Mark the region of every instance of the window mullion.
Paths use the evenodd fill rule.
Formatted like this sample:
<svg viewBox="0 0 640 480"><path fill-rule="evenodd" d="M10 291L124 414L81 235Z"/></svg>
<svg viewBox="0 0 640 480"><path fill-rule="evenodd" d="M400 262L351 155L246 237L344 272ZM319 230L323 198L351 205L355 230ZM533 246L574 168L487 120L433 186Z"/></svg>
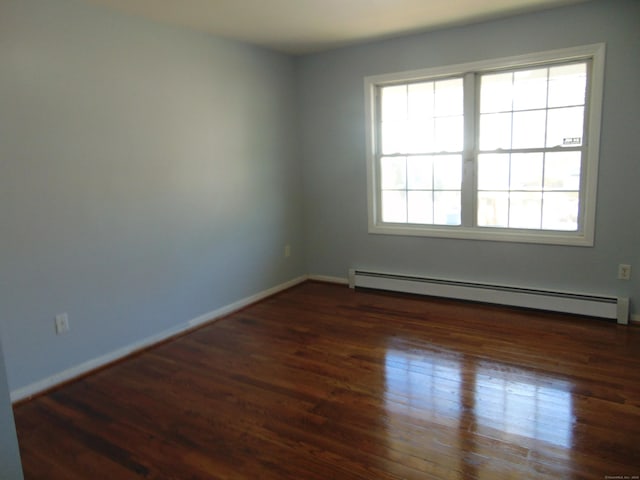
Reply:
<svg viewBox="0 0 640 480"><path fill-rule="evenodd" d="M474 73L467 73L464 77L464 135L463 164L461 194L461 223L463 227L471 227L475 226L476 220L476 156L476 77Z"/></svg>

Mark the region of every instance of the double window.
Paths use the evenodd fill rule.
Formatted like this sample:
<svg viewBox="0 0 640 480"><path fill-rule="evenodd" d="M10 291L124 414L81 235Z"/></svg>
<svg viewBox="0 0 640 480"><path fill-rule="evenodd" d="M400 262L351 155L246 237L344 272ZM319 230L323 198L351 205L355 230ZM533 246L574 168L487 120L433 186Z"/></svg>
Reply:
<svg viewBox="0 0 640 480"><path fill-rule="evenodd" d="M579 245L593 245L596 183L604 53L602 44L531 55L429 70L371 77L365 79L367 99L369 198L369 224L371 233L384 233Z"/></svg>

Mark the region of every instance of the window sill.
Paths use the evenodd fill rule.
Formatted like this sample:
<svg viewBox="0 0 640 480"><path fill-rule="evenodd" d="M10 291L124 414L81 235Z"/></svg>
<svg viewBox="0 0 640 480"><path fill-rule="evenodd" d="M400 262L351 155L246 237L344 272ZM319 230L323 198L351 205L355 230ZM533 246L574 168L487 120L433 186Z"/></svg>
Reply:
<svg viewBox="0 0 640 480"><path fill-rule="evenodd" d="M386 224L380 225L370 224L368 230L370 234L410 236L472 240L507 242L554 245L593 247L594 243L593 235L589 235L581 232L537 231L512 229L508 230L488 227L477 227L473 228L465 227L412 225L396 224Z"/></svg>

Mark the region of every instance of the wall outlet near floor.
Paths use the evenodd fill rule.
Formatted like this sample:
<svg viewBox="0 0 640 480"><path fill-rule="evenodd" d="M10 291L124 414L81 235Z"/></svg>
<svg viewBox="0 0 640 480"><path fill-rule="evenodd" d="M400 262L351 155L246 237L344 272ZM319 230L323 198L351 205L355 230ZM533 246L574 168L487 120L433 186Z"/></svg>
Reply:
<svg viewBox="0 0 640 480"><path fill-rule="evenodd" d="M631 276L631 265L625 264L619 264L618 269L618 279L623 280L630 280Z"/></svg>
<svg viewBox="0 0 640 480"><path fill-rule="evenodd" d="M61 334L67 332L69 329L69 319L67 313L64 313L56 315L55 320L55 328L56 334Z"/></svg>
<svg viewBox="0 0 640 480"><path fill-rule="evenodd" d="M291 248L289 244L286 244L284 248L284 256L286 257L290 257L291 253Z"/></svg>

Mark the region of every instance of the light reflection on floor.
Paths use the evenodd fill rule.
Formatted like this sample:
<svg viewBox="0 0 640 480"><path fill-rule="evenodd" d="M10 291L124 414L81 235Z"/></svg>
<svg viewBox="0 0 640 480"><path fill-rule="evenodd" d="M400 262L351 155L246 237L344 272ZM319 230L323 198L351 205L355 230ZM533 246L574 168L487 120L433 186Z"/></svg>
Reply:
<svg viewBox="0 0 640 480"><path fill-rule="evenodd" d="M430 424L455 429L472 429L475 434L497 439L502 442L519 444L525 441L532 447L537 441L562 450L572 444L573 409L570 383L519 368L485 361L477 362L454 352L423 350L403 350L391 348L386 352L385 365L385 379L386 383L385 404L391 423L396 418L400 429L410 424L426 426ZM452 438L450 444L454 445L457 441Z"/></svg>
<svg viewBox="0 0 640 480"><path fill-rule="evenodd" d="M567 382L556 381L551 385L538 385L535 381L538 375L527 373L531 380L515 380L511 379L518 372L511 369L507 372L496 372L497 368L479 367L475 376L475 405L474 412L480 433L487 428L542 441L562 447L570 447L572 442L572 434L573 416L572 399Z"/></svg>
<svg viewBox="0 0 640 480"><path fill-rule="evenodd" d="M462 406L460 389L462 385L459 362L455 358L440 356L432 352L429 356L420 354L389 350L386 355L385 362L385 368L386 390L385 397L387 409L393 412L414 417L420 421L440 419L448 423L457 418Z"/></svg>

